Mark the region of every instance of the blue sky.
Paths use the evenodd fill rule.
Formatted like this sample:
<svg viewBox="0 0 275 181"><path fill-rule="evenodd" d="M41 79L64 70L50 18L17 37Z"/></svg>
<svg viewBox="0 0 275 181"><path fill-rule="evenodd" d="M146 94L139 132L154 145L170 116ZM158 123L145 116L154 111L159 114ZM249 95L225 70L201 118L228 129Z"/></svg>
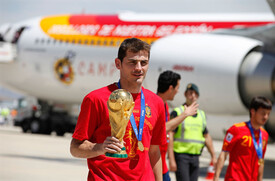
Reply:
<svg viewBox="0 0 275 181"><path fill-rule="evenodd" d="M35 17L56 14L64 14L79 13L83 12L88 13L93 13L110 14L122 11L147 12L157 13L183 13L198 12L202 13L213 12L265 12L270 10L265 0L0 0L0 25L6 23L13 23Z"/></svg>

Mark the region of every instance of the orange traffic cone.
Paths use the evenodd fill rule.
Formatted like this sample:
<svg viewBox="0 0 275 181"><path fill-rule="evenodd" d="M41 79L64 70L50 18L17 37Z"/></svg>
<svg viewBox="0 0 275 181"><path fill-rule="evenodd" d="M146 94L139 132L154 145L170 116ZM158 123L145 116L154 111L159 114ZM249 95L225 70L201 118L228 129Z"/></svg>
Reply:
<svg viewBox="0 0 275 181"><path fill-rule="evenodd" d="M214 166L212 161L209 166L207 171L207 175L205 179L208 180L213 180L215 171L214 170Z"/></svg>

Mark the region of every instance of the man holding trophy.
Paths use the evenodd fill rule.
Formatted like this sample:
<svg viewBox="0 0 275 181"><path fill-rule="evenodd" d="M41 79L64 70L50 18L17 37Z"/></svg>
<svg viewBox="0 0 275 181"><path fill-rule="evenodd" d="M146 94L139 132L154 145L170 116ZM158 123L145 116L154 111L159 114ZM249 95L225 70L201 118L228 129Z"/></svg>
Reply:
<svg viewBox="0 0 275 181"><path fill-rule="evenodd" d="M164 107L161 98L149 90L141 86L148 70L150 54L150 45L136 38L130 38L123 41L118 52L118 56L115 60L116 67L120 72L120 78L118 82L93 91L84 97L81 109L71 143L70 151L74 157L87 158L88 167L89 169L88 180L162 180L162 165L159 146L166 142L165 113Z"/></svg>

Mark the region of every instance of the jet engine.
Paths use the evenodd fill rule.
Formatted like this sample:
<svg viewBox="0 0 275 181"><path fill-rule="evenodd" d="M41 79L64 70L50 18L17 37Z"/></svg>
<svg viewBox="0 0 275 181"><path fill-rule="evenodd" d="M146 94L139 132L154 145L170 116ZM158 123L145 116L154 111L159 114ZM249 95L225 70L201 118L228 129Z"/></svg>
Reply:
<svg viewBox="0 0 275 181"><path fill-rule="evenodd" d="M199 104L202 109L211 114L222 115L249 115L248 107L253 96L265 96L274 102L275 98L275 77L274 73L275 63L275 55L263 51L264 42L244 37L228 35L208 34L187 34L183 35L174 35L159 39L152 46L150 64L155 66L149 68L157 73L146 80L157 82L158 74L162 71L170 69L181 74L181 87L179 92L171 104L172 107L182 104L185 100L183 94L186 86L189 82L193 82L199 86L200 92ZM275 108L273 104L273 110L267 123L266 128L270 135L275 139Z"/></svg>

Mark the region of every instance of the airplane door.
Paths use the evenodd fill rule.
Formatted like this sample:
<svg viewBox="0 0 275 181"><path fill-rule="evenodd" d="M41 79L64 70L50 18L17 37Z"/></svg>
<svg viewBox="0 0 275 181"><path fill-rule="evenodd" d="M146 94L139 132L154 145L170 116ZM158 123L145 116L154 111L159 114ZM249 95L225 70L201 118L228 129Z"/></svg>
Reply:
<svg viewBox="0 0 275 181"><path fill-rule="evenodd" d="M0 42L0 63L6 63L13 62L15 60L16 56L16 49L15 45L8 42Z"/></svg>

